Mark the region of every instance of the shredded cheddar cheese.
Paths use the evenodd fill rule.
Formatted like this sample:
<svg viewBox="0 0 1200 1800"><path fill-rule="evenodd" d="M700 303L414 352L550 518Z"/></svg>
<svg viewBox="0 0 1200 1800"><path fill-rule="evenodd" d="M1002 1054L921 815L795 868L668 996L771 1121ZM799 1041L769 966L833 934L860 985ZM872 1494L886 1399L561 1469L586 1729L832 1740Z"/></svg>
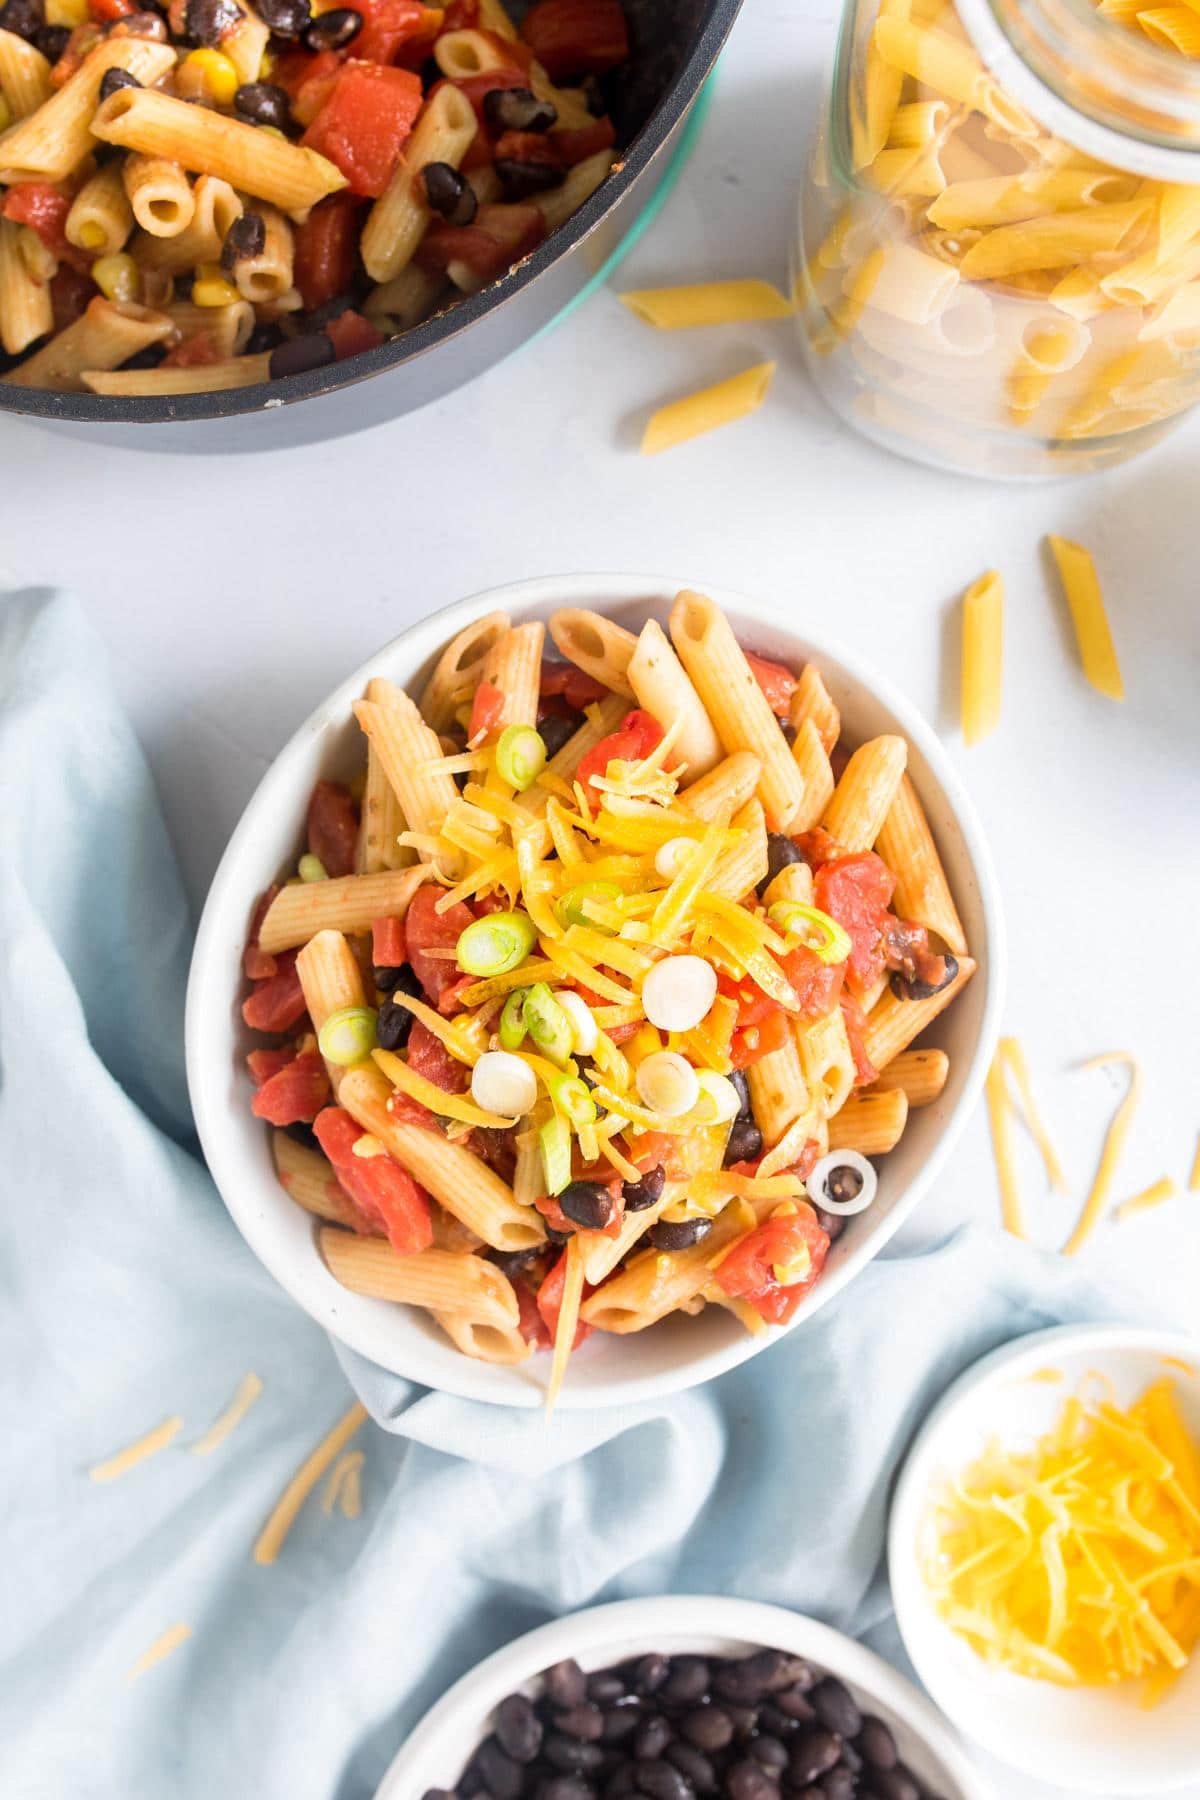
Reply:
<svg viewBox="0 0 1200 1800"><path fill-rule="evenodd" d="M355 1403L306 1459L282 1493L254 1546L253 1557L256 1564L269 1565L275 1561L306 1499L341 1453L368 1416L361 1403Z"/></svg>
<svg viewBox="0 0 1200 1800"><path fill-rule="evenodd" d="M988 1662L1020 1675L1075 1686L1142 1680L1144 1703L1153 1705L1184 1666L1200 1637L1200 1453L1179 1412L1170 1380L1157 1381L1127 1410L1104 1398L1091 1404L1078 1394L1066 1400L1055 1426L1028 1449L1008 1449L994 1441L932 1500L922 1553L923 1574L940 1615Z"/></svg>
<svg viewBox="0 0 1200 1800"><path fill-rule="evenodd" d="M204 1434L189 1447L193 1455L207 1455L219 1447L247 1414L263 1391L263 1382L257 1374L249 1372L242 1378L230 1402Z"/></svg>
<svg viewBox="0 0 1200 1800"><path fill-rule="evenodd" d="M126 1673L126 1683L132 1683L188 1640L192 1634L191 1628L183 1622L177 1622L162 1633L137 1660Z"/></svg>
<svg viewBox="0 0 1200 1800"><path fill-rule="evenodd" d="M1178 1191L1176 1183L1170 1177L1164 1177L1120 1203L1115 1210L1114 1216L1119 1223L1162 1204L1176 1195Z"/></svg>
<svg viewBox="0 0 1200 1800"><path fill-rule="evenodd" d="M361 1514L361 1470L365 1461L365 1454L360 1450L344 1452L334 1464L327 1478L321 1504L324 1516L331 1516L335 1508L340 1505L343 1517L356 1518Z"/></svg>
<svg viewBox="0 0 1200 1800"><path fill-rule="evenodd" d="M183 1426L182 1416L172 1415L148 1432L109 1458L91 1467L88 1472L92 1482L102 1483L119 1478L150 1457L168 1446Z"/></svg>
<svg viewBox="0 0 1200 1800"><path fill-rule="evenodd" d="M1116 1063L1126 1063L1130 1072L1128 1089L1109 1126L1095 1178L1081 1215L1063 1251L1066 1256L1076 1254L1102 1218L1115 1177L1118 1163L1140 1097L1141 1073L1136 1060L1127 1052L1116 1052L1091 1059L1083 1067L1088 1070Z"/></svg>

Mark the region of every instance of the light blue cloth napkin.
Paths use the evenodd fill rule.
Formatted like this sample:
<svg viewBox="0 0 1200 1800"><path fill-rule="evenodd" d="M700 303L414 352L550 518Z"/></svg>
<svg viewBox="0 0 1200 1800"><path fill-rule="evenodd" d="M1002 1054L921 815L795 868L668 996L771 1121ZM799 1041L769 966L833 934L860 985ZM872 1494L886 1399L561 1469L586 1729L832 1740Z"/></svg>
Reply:
<svg viewBox="0 0 1200 1800"><path fill-rule="evenodd" d="M880 1259L806 1329L708 1388L635 1410L543 1420L428 1394L341 1352L267 1278L232 1227L191 1142L182 1057L183 994L191 931L172 852L140 752L110 692L102 650L79 609L59 599L21 594L0 605L0 1151L3 1173L0 1339L4 1584L0 1615L0 1765L5 1793L26 1800L242 1800L366 1800L406 1731L447 1685L485 1653L551 1615L609 1598L671 1590L734 1594L786 1603L894 1649L880 1561L889 1484L910 1434L937 1394L971 1360L1011 1336L1067 1319L1116 1317L1117 1307L1066 1266L993 1233L966 1231L926 1255ZM285 1482L350 1401L349 1378L385 1430L366 1427L363 1516L327 1518L311 1499L274 1567L255 1566L250 1547ZM94 1484L87 1469L172 1413L185 1421L172 1446L116 1482ZM189 1451L249 1369L263 1378L264 1393L237 1431L209 1457ZM127 1671L176 1622L193 1634L171 1657L130 1683Z"/></svg>

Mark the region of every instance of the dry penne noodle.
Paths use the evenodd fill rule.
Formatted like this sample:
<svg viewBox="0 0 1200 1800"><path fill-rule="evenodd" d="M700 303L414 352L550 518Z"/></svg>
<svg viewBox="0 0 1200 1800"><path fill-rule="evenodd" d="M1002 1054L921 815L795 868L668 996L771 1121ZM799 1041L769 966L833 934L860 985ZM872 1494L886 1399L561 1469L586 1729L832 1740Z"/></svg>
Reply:
<svg viewBox="0 0 1200 1800"><path fill-rule="evenodd" d="M642 455L656 455L750 415L762 406L775 374L775 362L764 362L744 369L725 380L667 403L655 410L647 421L641 443Z"/></svg>
<svg viewBox="0 0 1200 1800"><path fill-rule="evenodd" d="M416 890L429 876L429 869L423 865L369 875L357 875L286 885L274 899L260 927L259 944L264 953L272 954L306 944L321 931L333 931L350 934L368 931L378 917L403 917Z"/></svg>
<svg viewBox="0 0 1200 1800"><path fill-rule="evenodd" d="M247 1060L259 1090L252 1111L277 1125L311 1122L321 1155L278 1131L272 1143L281 1184L330 1228L320 1241L331 1272L364 1301L419 1305L462 1353L503 1368L523 1364L551 1334L546 1401L557 1396L580 1324L621 1335L718 1305L717 1329L761 1330L796 1318L823 1268L833 1229L820 1199L846 1151L883 1157L897 1144L911 1106L933 1102L948 1078L946 1053L909 1046L969 978L975 963L937 934L957 919L896 735L848 745L843 777L838 713L819 675L747 655L712 601L685 592L672 613L673 645L653 619L634 634L597 609L556 612L551 636L588 678L544 655L540 620L494 612L463 628L415 684L422 701L377 675L357 705L364 770L318 779L305 816L305 849L252 910L243 1021L269 1033L269 1048ZM869 846L886 850L898 892L935 922L888 903L891 882ZM796 751L772 708L796 689ZM524 762L500 744L510 725L530 737ZM875 1199L874 1170L852 1163ZM389 849L419 860L389 868Z"/></svg>
<svg viewBox="0 0 1200 1800"><path fill-rule="evenodd" d="M949 1059L944 1051L933 1049L906 1050L893 1059L866 1091L870 1093L900 1089L904 1094L910 1108L931 1104L943 1091L949 1072Z"/></svg>
<svg viewBox="0 0 1200 1800"><path fill-rule="evenodd" d="M852 1148L867 1156L885 1154L895 1147L903 1132L907 1119L909 1102L903 1090L897 1088L874 1093L853 1094L829 1121L829 1150Z"/></svg>
<svg viewBox="0 0 1200 1800"><path fill-rule="evenodd" d="M411 1255L398 1255L384 1239L360 1236L327 1226L318 1234L322 1254L332 1276L350 1290L370 1297L397 1301L499 1327L516 1326L520 1313L511 1284L496 1264L481 1257L430 1249Z"/></svg>

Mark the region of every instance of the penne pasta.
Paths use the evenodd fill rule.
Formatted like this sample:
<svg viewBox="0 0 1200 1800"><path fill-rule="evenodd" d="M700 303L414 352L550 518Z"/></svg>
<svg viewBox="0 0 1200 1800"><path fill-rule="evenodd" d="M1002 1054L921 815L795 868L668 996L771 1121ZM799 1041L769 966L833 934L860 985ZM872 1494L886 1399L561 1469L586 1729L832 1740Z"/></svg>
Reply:
<svg viewBox="0 0 1200 1800"><path fill-rule="evenodd" d="M829 1150L854 1149L867 1156L886 1154L893 1149L902 1135L907 1119L909 1102L904 1091L898 1088L850 1095L841 1108L829 1121Z"/></svg>
<svg viewBox="0 0 1200 1800"><path fill-rule="evenodd" d="M927 999L909 1000L899 998L888 989L869 1014L864 1040L865 1056L880 1072L925 1029L951 1002L974 973L976 965L970 957L958 958L958 970L953 980L940 991Z"/></svg>
<svg viewBox="0 0 1200 1800"><path fill-rule="evenodd" d="M1124 700L1124 686L1093 559L1084 547L1051 534L1048 540L1069 609L1085 675L1093 687L1109 699Z"/></svg>
<svg viewBox="0 0 1200 1800"><path fill-rule="evenodd" d="M910 1108L928 1105L941 1096L949 1071L949 1059L944 1051L919 1049L906 1051L895 1057L865 1092L869 1093L899 1090L903 1092Z"/></svg>
<svg viewBox="0 0 1200 1800"><path fill-rule="evenodd" d="M458 793L451 774L434 766L443 756L440 743L408 695L387 681L375 680L368 685L367 700L355 704L355 716L374 747L411 830L420 834L437 830ZM438 859L447 876L460 874L463 858L449 845Z"/></svg>
<svg viewBox="0 0 1200 1800"><path fill-rule="evenodd" d="M658 329L675 330L777 319L789 316L794 308L775 287L764 281L747 279L674 287L629 291L618 297L635 316Z"/></svg>
<svg viewBox="0 0 1200 1800"><path fill-rule="evenodd" d="M477 134L475 111L463 91L447 83L430 95L384 193L375 201L362 235L362 258L369 277L379 283L393 281L411 262L434 215L425 192L423 172L429 164L439 164L458 169ZM444 34L441 43L458 34Z"/></svg>
<svg viewBox="0 0 1200 1800"><path fill-rule="evenodd" d="M775 373L776 363L767 362L750 367L723 381L660 407L651 416L644 430L641 446L643 455L656 455L741 419L758 410L762 405Z"/></svg>
<svg viewBox="0 0 1200 1800"><path fill-rule="evenodd" d="M93 131L100 86L109 69L121 69L143 85L159 80L174 66L175 56L171 47L152 40L132 37L108 37L95 47L60 88L0 138L0 184L35 180L58 181L71 175L94 148Z"/></svg>
<svg viewBox="0 0 1200 1800"><path fill-rule="evenodd" d="M628 670L638 642L637 636L598 614L584 609L562 609L551 616L549 627L551 638L562 655L613 692L634 699L634 692Z"/></svg>
<svg viewBox="0 0 1200 1800"><path fill-rule="evenodd" d="M6 103L12 119L21 120L33 114L55 93L49 60L35 45L13 31L0 29L0 93Z"/></svg>
<svg viewBox="0 0 1200 1800"><path fill-rule="evenodd" d="M45 388L63 392L77 392L95 384L95 372L113 370L139 352L170 337L173 329L169 316L139 305L96 297L90 301L84 313L3 378L5 384Z"/></svg>
<svg viewBox="0 0 1200 1800"><path fill-rule="evenodd" d="M49 280L38 280L30 271L20 249L20 227L8 219L0 219L0 344L8 355L19 354L53 330L54 321Z"/></svg>
<svg viewBox="0 0 1200 1800"><path fill-rule="evenodd" d="M976 744L996 729L1000 718L1002 673L1004 592L1002 579L994 570L975 581L966 592L963 603L961 704L963 737L968 745Z"/></svg>
<svg viewBox="0 0 1200 1800"><path fill-rule="evenodd" d="M195 208L190 185L182 167L164 157L133 154L125 158L121 165L121 174L127 199L137 224L151 235L168 238L180 235L192 222Z"/></svg>
<svg viewBox="0 0 1200 1800"><path fill-rule="evenodd" d="M666 729L674 726L679 730L675 742L676 757L684 764L688 783L709 773L722 759L722 747L707 711L659 623L649 619L641 631L626 671L637 704L652 715Z"/></svg>
<svg viewBox="0 0 1200 1800"><path fill-rule="evenodd" d="M906 774L902 779L874 846L895 877L893 904L900 916L923 925L941 939L958 957L966 954L966 939L929 823L910 778Z"/></svg>
<svg viewBox="0 0 1200 1800"><path fill-rule="evenodd" d="M305 945L320 932L331 931L351 935L369 930L374 919L385 916L403 918L415 892L430 874L426 865L368 875L353 875L320 881L295 883L282 888L268 910L259 930L259 946L268 955Z"/></svg>
<svg viewBox="0 0 1200 1800"><path fill-rule="evenodd" d="M479 1256L429 1249L410 1255L398 1255L384 1239L362 1237L330 1226L318 1233L322 1256L335 1279L356 1293L418 1306L484 1326L515 1327L519 1316L517 1300L510 1283L497 1265Z"/></svg>
<svg viewBox="0 0 1200 1800"><path fill-rule="evenodd" d="M113 164L98 169L82 186L73 201L64 226L64 233L69 243L96 256L108 256L118 253L126 243L133 226L133 211L126 191L121 166Z"/></svg>
<svg viewBox="0 0 1200 1800"><path fill-rule="evenodd" d="M855 751L836 785L823 817L823 827L853 854L873 847L891 807L905 770L908 749L903 739L888 735L872 740Z"/></svg>
<svg viewBox="0 0 1200 1800"><path fill-rule="evenodd" d="M484 658L481 679L502 695L502 705L489 733L497 736L508 725L521 724L536 727L544 631L542 624L538 622L508 628L499 634Z"/></svg>
<svg viewBox="0 0 1200 1800"><path fill-rule="evenodd" d="M159 367L151 369L119 369L109 372L96 369L85 369L80 378L82 385L95 393L116 396L191 394L259 384L270 380L270 355L264 354L235 357L211 363L189 367Z"/></svg>

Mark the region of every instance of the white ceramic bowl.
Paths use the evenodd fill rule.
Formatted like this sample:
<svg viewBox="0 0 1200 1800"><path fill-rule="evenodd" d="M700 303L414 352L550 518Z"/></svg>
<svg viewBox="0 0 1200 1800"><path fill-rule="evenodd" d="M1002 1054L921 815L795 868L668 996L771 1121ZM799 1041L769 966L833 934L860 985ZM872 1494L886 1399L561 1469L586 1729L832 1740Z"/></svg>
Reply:
<svg viewBox="0 0 1200 1800"><path fill-rule="evenodd" d="M489 1732L495 1706L512 1691L535 1692L537 1675L560 1660L573 1657L587 1673L654 1650L670 1654L740 1655L762 1646L803 1656L846 1682L864 1709L883 1718L895 1733L902 1759L943 1800L988 1800L988 1789L949 1729L925 1697L873 1652L819 1622L779 1607L723 1597L676 1596L617 1602L557 1620L514 1641L469 1672L440 1700L405 1742L377 1790L375 1800L419 1800L429 1787L453 1788L475 1748Z"/></svg>
<svg viewBox="0 0 1200 1800"><path fill-rule="evenodd" d="M1070 1326L1029 1335L988 1355L959 1378L933 1410L913 1445L895 1492L889 1532L889 1573L899 1625L913 1665L936 1702L961 1730L1001 1760L1050 1784L1094 1794L1146 1795L1200 1781L1200 1657L1194 1657L1167 1697L1152 1711L1139 1708L1136 1686L1069 1689L996 1670L982 1661L937 1615L920 1573L917 1555L931 1491L976 1456L991 1436L1020 1447L1048 1429L1074 1386L1093 1369L1112 1381L1119 1404L1127 1404L1164 1373L1172 1375L1191 1434L1200 1440L1200 1343L1181 1335L1119 1326ZM1061 1383L1039 1378L1046 1369L1062 1372Z"/></svg>
<svg viewBox="0 0 1200 1800"><path fill-rule="evenodd" d="M273 1175L268 1129L252 1116L244 1057L252 1042L240 1018L242 949L255 897L296 857L309 793L318 776L350 777L361 766L362 739L350 709L373 674L416 687L447 640L473 617L500 607L517 618L544 617L564 605L596 607L631 625L665 612L684 581L638 574L538 578L479 595L432 616L388 644L342 682L282 749L248 804L214 877L199 929L189 981L186 1036L189 1089L204 1153L225 1202L251 1248L299 1304L339 1339L392 1372L464 1397L518 1406L536 1406L543 1400L546 1358L509 1369L464 1358L420 1311L354 1295L335 1282L316 1251L312 1220L286 1196ZM910 743L909 767L931 821L980 971L928 1035L951 1054L951 1075L938 1103L914 1113L901 1143L881 1164L878 1197L869 1212L852 1219L789 1330L827 1303L892 1236L945 1163L978 1097L996 1038L1003 986L1004 944L996 880L978 821L940 742L911 705L849 652L785 627L779 607L709 587L745 643L795 663L816 660L839 706L851 744L882 732L900 732ZM696 1319L674 1317L638 1336L593 1336L574 1358L559 1404L566 1409L632 1403L703 1382L745 1360L779 1334L752 1338L723 1310L712 1308Z"/></svg>

